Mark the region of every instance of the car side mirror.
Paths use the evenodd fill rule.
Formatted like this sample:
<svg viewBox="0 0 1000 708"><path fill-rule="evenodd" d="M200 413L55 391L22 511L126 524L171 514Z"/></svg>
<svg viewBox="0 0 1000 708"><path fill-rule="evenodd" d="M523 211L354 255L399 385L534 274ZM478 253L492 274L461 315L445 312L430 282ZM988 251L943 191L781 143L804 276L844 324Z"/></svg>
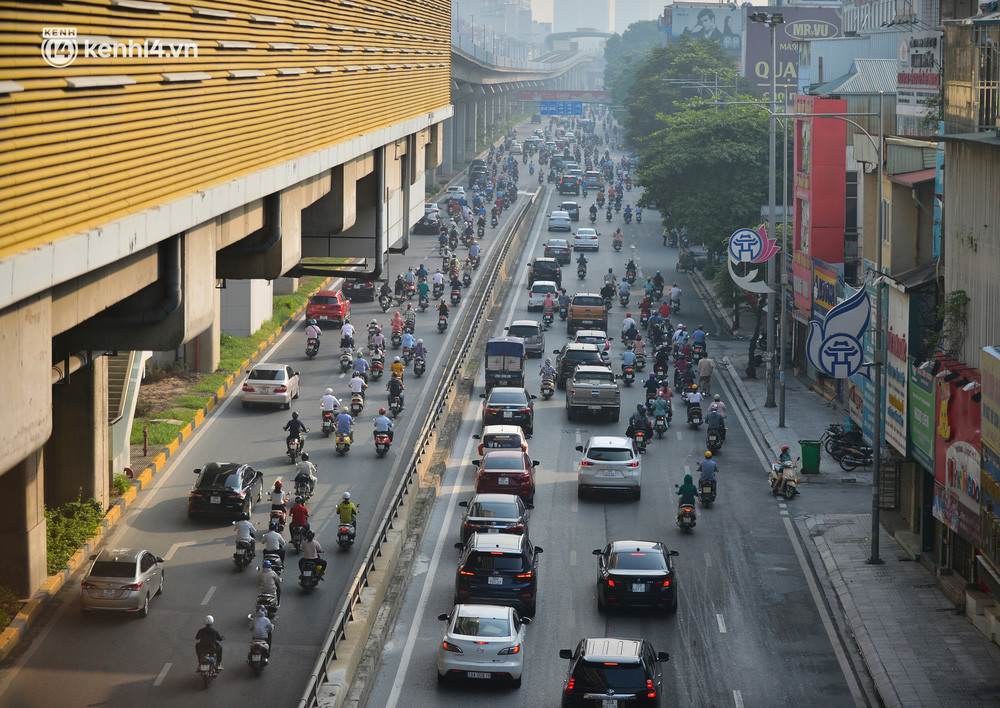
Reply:
<svg viewBox="0 0 1000 708"><path fill-rule="evenodd" d="M530 503L525 502L524 505L527 510L532 510L534 509L534 505Z"/></svg>
<svg viewBox="0 0 1000 708"><path fill-rule="evenodd" d="M674 485L675 488L679 488L679 485L677 484Z"/></svg>
<svg viewBox="0 0 1000 708"><path fill-rule="evenodd" d="M602 550L600 549L594 549L592 552L593 555L597 555L598 556L602 555Z"/></svg>
<svg viewBox="0 0 1000 708"><path fill-rule="evenodd" d="M165 562L163 558L161 557L156 557L155 559L156 563L161 564Z"/></svg>
<svg viewBox="0 0 1000 708"><path fill-rule="evenodd" d="M532 399L533 400L537 398L537 396L533 394L531 396L530 394L530 399Z"/></svg>
<svg viewBox="0 0 1000 708"><path fill-rule="evenodd" d="M532 467L536 467L539 465L539 461L537 460L533 460L532 463Z"/></svg>
<svg viewBox="0 0 1000 708"><path fill-rule="evenodd" d="M442 613L437 616L437 619L441 621L446 621L449 619L449 615L446 613Z"/></svg>
<svg viewBox="0 0 1000 708"><path fill-rule="evenodd" d="M520 620L522 624L531 624L532 620L530 617L521 617Z"/></svg>
<svg viewBox="0 0 1000 708"><path fill-rule="evenodd" d="M577 445L575 448L575 450L579 452L583 452L584 449L582 445Z"/></svg>
<svg viewBox="0 0 1000 708"><path fill-rule="evenodd" d="M455 548L459 550L463 550L465 548L465 544L461 542L456 542L454 545Z"/></svg>
<svg viewBox="0 0 1000 708"><path fill-rule="evenodd" d="M503 327L504 331L509 331L509 327Z"/></svg>
<svg viewBox="0 0 1000 708"><path fill-rule="evenodd" d="M90 560L96 560L97 556L97 554L91 554L89 557Z"/></svg>
<svg viewBox="0 0 1000 708"><path fill-rule="evenodd" d="M297 370L295 373L294 371L294 376L300 376L300 374Z"/></svg>
<svg viewBox="0 0 1000 708"><path fill-rule="evenodd" d="M194 469L194 473L196 474L200 474L201 470L200 468L196 468L198 469Z"/></svg>
<svg viewBox="0 0 1000 708"><path fill-rule="evenodd" d="M553 350L554 355L555 354L559 354L560 352L560 350L556 349L558 350Z"/></svg>
<svg viewBox="0 0 1000 708"><path fill-rule="evenodd" d="M478 466L482 463L481 459L476 459L472 461L472 463L474 466Z"/></svg>
<svg viewBox="0 0 1000 708"><path fill-rule="evenodd" d="M544 549L540 547L536 546L535 547L535 553L538 554L542 553Z"/></svg>
<svg viewBox="0 0 1000 708"><path fill-rule="evenodd" d="M480 440L481 440L481 435L479 434L473 434L473 439Z"/></svg>
<svg viewBox="0 0 1000 708"><path fill-rule="evenodd" d="M483 393L479 394L480 399L481 398L486 398L486 393Z"/></svg>
<svg viewBox="0 0 1000 708"><path fill-rule="evenodd" d="M656 658L657 662L667 662L669 659L669 654L666 652L658 652Z"/></svg>
<svg viewBox="0 0 1000 708"><path fill-rule="evenodd" d="M559 652L559 657L565 659L571 660L573 658L572 649L560 649Z"/></svg>
<svg viewBox="0 0 1000 708"><path fill-rule="evenodd" d="M469 502L467 501L462 501L458 503L459 508L460 507L467 508L469 504Z"/></svg>
<svg viewBox="0 0 1000 708"><path fill-rule="evenodd" d="M669 553L670 556L679 556L679 552L675 550L671 550Z"/></svg>

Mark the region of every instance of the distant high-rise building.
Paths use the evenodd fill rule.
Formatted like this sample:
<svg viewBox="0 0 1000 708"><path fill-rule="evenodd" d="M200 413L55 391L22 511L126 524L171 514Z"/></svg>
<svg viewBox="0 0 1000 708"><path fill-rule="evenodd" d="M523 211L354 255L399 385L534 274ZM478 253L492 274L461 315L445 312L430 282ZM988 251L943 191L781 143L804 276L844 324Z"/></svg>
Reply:
<svg viewBox="0 0 1000 708"><path fill-rule="evenodd" d="M628 27L635 22L641 21L654 20L662 13L663 3L658 0L615 0L614 25L613 30L619 34L623 34Z"/></svg>
<svg viewBox="0 0 1000 708"><path fill-rule="evenodd" d="M611 13L610 8L611 0L554 0L553 9L553 32L560 32L572 31L581 28L595 29L604 32L611 31Z"/></svg>

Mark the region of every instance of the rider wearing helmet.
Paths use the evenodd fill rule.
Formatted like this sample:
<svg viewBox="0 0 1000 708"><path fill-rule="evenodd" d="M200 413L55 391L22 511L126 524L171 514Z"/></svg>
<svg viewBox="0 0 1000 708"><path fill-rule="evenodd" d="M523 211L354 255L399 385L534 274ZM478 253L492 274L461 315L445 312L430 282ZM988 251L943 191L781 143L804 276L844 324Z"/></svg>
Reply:
<svg viewBox="0 0 1000 708"><path fill-rule="evenodd" d="M350 492L344 492L341 501L336 508L341 524L350 524L351 528L351 538L355 537L356 529L356 519L359 509L351 500Z"/></svg>
<svg viewBox="0 0 1000 708"><path fill-rule="evenodd" d="M296 466L297 473L294 481L296 485L301 484L308 484L310 493L314 492L317 479L315 475L316 465L310 461L308 453L304 452L301 457L301 461Z"/></svg>
<svg viewBox="0 0 1000 708"><path fill-rule="evenodd" d="M239 519L235 525L236 542L237 546L241 542L248 542L250 545L250 552L252 558L255 554L255 536L256 530L253 524L249 520L249 516L245 511L239 515Z"/></svg>
<svg viewBox="0 0 1000 708"><path fill-rule="evenodd" d="M714 430L718 432L721 439L724 440L726 430L724 420L719 411L717 404L712 403L709 408L709 412L705 417L705 421L708 431Z"/></svg>
<svg viewBox="0 0 1000 708"><path fill-rule="evenodd" d="M322 335L322 331L319 326L316 319L310 319L309 323L305 331L307 339L316 339L317 352L320 344L320 338Z"/></svg>
<svg viewBox="0 0 1000 708"><path fill-rule="evenodd" d="M223 656L223 651L221 643L225 638L214 627L214 617L208 614L204 619L204 625L196 634L196 650L199 660L202 656L207 655L214 656L216 663L216 670L219 671L223 670L222 662Z"/></svg>
<svg viewBox="0 0 1000 708"><path fill-rule="evenodd" d="M270 561L264 561L260 572L257 577L258 589L258 594L263 594L267 593L276 595L276 605L280 607L281 589L281 578L272 568Z"/></svg>
<svg viewBox="0 0 1000 708"><path fill-rule="evenodd" d="M415 359L422 359L426 360L428 352L424 344L422 339L417 339L413 351Z"/></svg>
<svg viewBox="0 0 1000 708"><path fill-rule="evenodd" d="M282 482L278 480L275 481L273 489L270 493L271 509L280 511L284 514L287 510L286 502L290 495L282 489Z"/></svg>
<svg viewBox="0 0 1000 708"><path fill-rule="evenodd" d="M546 357L544 363L540 368L540 374L543 381L547 380L551 381L555 381L557 377L557 373L555 369L552 365L551 357Z"/></svg>
<svg viewBox="0 0 1000 708"><path fill-rule="evenodd" d="M298 419L299 417L297 411L292 411L291 416L291 420L286 423L283 429L289 433L286 439L286 446L290 446L291 442L297 438L299 441L299 449L304 450L304 439L303 434L308 432L308 429L303 422Z"/></svg>
<svg viewBox="0 0 1000 708"><path fill-rule="evenodd" d="M263 551L266 552L277 553L283 562L285 557L284 540L280 533L277 531L278 525L273 522L269 524L269 530L262 535Z"/></svg>
<svg viewBox="0 0 1000 708"><path fill-rule="evenodd" d="M401 378L405 369L405 366L399 356L396 356L390 366L390 371L394 374Z"/></svg>
<svg viewBox="0 0 1000 708"><path fill-rule="evenodd" d="M629 419L629 424L626 432L626 436L635 439L637 430L643 430L648 441L652 432L651 425L644 406L638 403L635 413Z"/></svg>
<svg viewBox="0 0 1000 708"><path fill-rule="evenodd" d="M385 408L380 408L378 416L374 420L374 426L373 435L377 435L380 433L387 433L389 437L390 443L393 439L394 431L394 425L391 418L387 417Z"/></svg>
<svg viewBox="0 0 1000 708"><path fill-rule="evenodd" d="M320 401L321 405L321 409L324 413L328 413L332 414L340 405L340 401L332 394L334 393L332 388L327 388Z"/></svg>

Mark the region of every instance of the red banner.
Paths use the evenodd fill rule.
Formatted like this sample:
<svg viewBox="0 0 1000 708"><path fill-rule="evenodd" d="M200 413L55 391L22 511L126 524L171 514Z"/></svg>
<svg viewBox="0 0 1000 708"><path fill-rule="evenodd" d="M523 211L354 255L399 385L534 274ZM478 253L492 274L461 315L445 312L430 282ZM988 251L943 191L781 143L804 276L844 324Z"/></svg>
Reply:
<svg viewBox="0 0 1000 708"><path fill-rule="evenodd" d="M540 90L536 91L530 90L521 90L519 93L519 100L524 101L574 101L588 103L610 103L611 100L610 93L605 91L576 91Z"/></svg>

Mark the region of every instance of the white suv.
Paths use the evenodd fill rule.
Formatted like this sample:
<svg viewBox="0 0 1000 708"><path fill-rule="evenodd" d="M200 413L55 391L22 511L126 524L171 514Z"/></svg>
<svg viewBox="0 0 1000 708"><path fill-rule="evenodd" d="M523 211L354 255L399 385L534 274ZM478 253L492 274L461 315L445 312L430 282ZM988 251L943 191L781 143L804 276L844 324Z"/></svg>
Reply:
<svg viewBox="0 0 1000 708"><path fill-rule="evenodd" d="M445 193L445 198L456 199L465 198L466 195L464 187L455 185L456 186L447 186Z"/></svg>
<svg viewBox="0 0 1000 708"><path fill-rule="evenodd" d="M631 493L633 499L638 500L641 495L641 458L630 438L615 436L592 436L585 445L576 446L576 450L583 454L578 475L578 497L582 498L587 491L619 490Z"/></svg>

